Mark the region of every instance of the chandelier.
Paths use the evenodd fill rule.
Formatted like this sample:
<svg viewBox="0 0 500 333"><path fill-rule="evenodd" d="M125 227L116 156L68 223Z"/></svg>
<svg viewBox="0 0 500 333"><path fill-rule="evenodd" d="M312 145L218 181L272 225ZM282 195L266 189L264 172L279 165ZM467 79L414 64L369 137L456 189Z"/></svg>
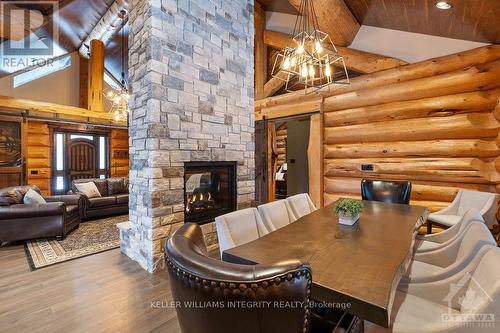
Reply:
<svg viewBox="0 0 500 333"><path fill-rule="evenodd" d="M116 89L111 88L104 91L104 95L106 99L109 106L109 111L113 116L115 120L120 121L127 121L128 117L128 103L130 96L127 89L127 84L125 78L125 56L124 43L125 33L124 29L127 17L127 13L124 9L120 11L121 25L121 68L122 66L120 86Z"/></svg>
<svg viewBox="0 0 500 333"><path fill-rule="evenodd" d="M272 72L272 76L278 79L285 81L285 89L290 92L299 89L303 89L306 94L328 87L328 90L332 83L341 84L349 84L349 77L343 57L338 52L329 35L319 30L319 26L312 0L302 0L298 11L303 15L298 15L295 24L292 37L284 49L277 53L274 63Z"/></svg>

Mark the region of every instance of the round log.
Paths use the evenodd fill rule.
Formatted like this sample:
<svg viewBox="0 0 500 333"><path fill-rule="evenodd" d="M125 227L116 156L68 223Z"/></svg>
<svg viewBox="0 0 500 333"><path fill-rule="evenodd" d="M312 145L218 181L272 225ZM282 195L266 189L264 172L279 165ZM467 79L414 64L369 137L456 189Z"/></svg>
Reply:
<svg viewBox="0 0 500 333"><path fill-rule="evenodd" d="M500 126L499 122L494 118L492 114L480 113L461 115L446 117L436 117L416 119L398 120L373 124L366 124L329 128L325 128L324 135L324 144L378 142L382 139L387 142L392 141L403 141L407 140L411 141L443 139L467 139L496 138L499 132Z"/></svg>
<svg viewBox="0 0 500 333"><path fill-rule="evenodd" d="M495 140L466 139L464 140L437 140L417 141L403 142L405 141L391 142L373 142L346 144L333 144L324 146L324 154L325 158L355 158L378 157L481 157L496 157L500 155L500 150Z"/></svg>
<svg viewBox="0 0 500 333"><path fill-rule="evenodd" d="M390 85L373 88L364 87L356 91L325 98L323 107L324 111L344 110L344 109L383 104L392 102L414 100L481 90L486 90L495 88L500 86L500 61L496 61L488 64L478 65L470 68L431 77L396 83Z"/></svg>
<svg viewBox="0 0 500 333"><path fill-rule="evenodd" d="M434 97L423 99L399 102L335 111L325 112L325 126L329 127L368 123L415 118L448 116L463 113L494 110L500 95L500 88L487 91L478 91L451 95Z"/></svg>

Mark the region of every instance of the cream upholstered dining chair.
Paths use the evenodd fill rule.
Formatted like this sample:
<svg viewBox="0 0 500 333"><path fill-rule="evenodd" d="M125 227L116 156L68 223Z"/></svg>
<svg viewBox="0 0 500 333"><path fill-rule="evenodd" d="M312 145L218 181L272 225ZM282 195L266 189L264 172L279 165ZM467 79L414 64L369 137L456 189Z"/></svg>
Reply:
<svg viewBox="0 0 500 333"><path fill-rule="evenodd" d="M416 241L417 247L416 245L415 251L418 253L433 251L448 245L456 239L461 236L461 235L469 224L474 221L484 223L483 219L479 212L473 208L468 210L458 223L447 229L441 232L433 234L418 235Z"/></svg>
<svg viewBox="0 0 500 333"><path fill-rule="evenodd" d="M500 315L500 271L497 266L500 261L500 247L490 246L472 270L462 270L445 279L426 283L412 283L397 291L391 312L392 332L397 333L469 333L474 332L483 333L498 332L498 319ZM483 321L476 319L482 315Z"/></svg>
<svg viewBox="0 0 500 333"><path fill-rule="evenodd" d="M473 260L475 255L486 245L491 245L496 246L496 241L489 230L483 222L472 222L466 228L461 236L445 247L432 251L415 254L408 270L402 280L405 283L420 283L444 279L458 272L468 265Z"/></svg>
<svg viewBox="0 0 500 333"><path fill-rule="evenodd" d="M307 193L302 193L292 196L291 196L286 199L292 212L297 219L312 212L316 210L316 208L312 201L310 197Z"/></svg>
<svg viewBox="0 0 500 333"><path fill-rule="evenodd" d="M476 191L460 189L457 195L451 204L443 210L429 214L428 220L446 226L453 226L459 222L468 209L473 208L477 209L480 213L485 221L489 229L492 229L495 219L498 197L498 195L494 193Z"/></svg>
<svg viewBox="0 0 500 333"><path fill-rule="evenodd" d="M256 208L249 208L229 213L215 218L217 234L219 242L219 247L221 255L225 250L247 243L265 235L268 231L262 221L260 214Z"/></svg>
<svg viewBox="0 0 500 333"><path fill-rule="evenodd" d="M271 232L283 227L293 222L297 219L291 210L289 205L287 201L283 199L271 202L258 206L258 210L261 215L264 224L269 232Z"/></svg>

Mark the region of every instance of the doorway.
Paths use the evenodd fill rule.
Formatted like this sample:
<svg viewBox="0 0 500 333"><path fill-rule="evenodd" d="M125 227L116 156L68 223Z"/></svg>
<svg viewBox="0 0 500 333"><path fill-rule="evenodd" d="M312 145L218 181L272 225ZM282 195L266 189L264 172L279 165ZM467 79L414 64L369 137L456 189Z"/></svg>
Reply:
<svg viewBox="0 0 500 333"><path fill-rule="evenodd" d="M108 177L109 173L109 161L108 136L103 134L71 132L55 131L53 137L54 142L52 184L52 192L56 194L66 193L70 189L71 183L75 179L98 178L104 179Z"/></svg>
<svg viewBox="0 0 500 333"><path fill-rule="evenodd" d="M256 186L256 203L261 204L283 198L300 193L308 193L316 207L323 207L323 195L322 130L322 115L319 111L292 117L277 117L273 119L265 118L255 122L255 142L256 146L255 161L256 172L255 176Z"/></svg>

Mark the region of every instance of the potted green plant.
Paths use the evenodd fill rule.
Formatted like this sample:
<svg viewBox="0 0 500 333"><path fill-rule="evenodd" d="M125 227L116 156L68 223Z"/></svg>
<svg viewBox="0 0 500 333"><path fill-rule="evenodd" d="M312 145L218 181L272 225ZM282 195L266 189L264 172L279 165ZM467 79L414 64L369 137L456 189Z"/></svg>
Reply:
<svg viewBox="0 0 500 333"><path fill-rule="evenodd" d="M359 216L363 209L363 203L359 200L345 198L341 198L336 202L335 207L335 213L339 218L339 223L346 225L351 225L355 224L358 220Z"/></svg>

